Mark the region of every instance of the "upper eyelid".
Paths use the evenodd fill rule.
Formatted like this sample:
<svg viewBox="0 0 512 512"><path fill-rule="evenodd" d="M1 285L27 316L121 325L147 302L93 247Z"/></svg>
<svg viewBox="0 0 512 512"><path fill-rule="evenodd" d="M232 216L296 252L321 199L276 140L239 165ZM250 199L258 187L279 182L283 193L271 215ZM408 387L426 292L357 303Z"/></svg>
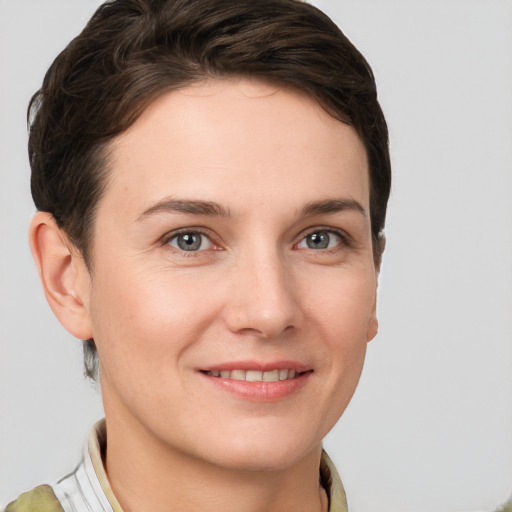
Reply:
<svg viewBox="0 0 512 512"><path fill-rule="evenodd" d="M345 230L338 228L330 226L315 226L302 231L299 237L298 242L309 235L314 233L323 231L333 233L341 237L346 243L350 242L352 238Z"/></svg>
<svg viewBox="0 0 512 512"><path fill-rule="evenodd" d="M208 238L215 246L220 245L215 241L215 237L211 235L213 234L210 229L202 227L185 227L169 231L161 237L160 236L159 242L161 245L165 245L169 243L172 239L181 234L193 233L197 233Z"/></svg>

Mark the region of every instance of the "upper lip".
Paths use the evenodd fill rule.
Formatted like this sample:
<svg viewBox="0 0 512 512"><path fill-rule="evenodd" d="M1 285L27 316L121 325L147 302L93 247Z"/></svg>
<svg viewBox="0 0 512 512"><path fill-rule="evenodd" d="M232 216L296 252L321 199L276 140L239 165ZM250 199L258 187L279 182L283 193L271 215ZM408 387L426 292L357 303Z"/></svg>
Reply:
<svg viewBox="0 0 512 512"><path fill-rule="evenodd" d="M285 369L294 370L298 373L302 373L313 369L311 368L312 367L296 361L288 360L270 361L266 362L245 360L246 361L233 361L210 365L200 368L200 370L205 372L212 371L252 370L265 372L280 369Z"/></svg>

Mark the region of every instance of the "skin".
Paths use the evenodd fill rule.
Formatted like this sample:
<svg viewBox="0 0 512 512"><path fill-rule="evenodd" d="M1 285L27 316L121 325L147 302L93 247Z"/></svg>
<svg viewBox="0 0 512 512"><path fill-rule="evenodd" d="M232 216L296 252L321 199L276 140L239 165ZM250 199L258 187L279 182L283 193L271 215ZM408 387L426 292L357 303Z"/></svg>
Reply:
<svg viewBox="0 0 512 512"><path fill-rule="evenodd" d="M318 487L318 469L322 439L340 417L352 397L361 372L367 344L377 333L375 310L377 276L371 244L368 168L365 150L355 130L329 116L315 101L301 94L247 79L211 80L160 96L111 146L109 183L98 205L92 249L92 273L48 214L37 213L31 226L31 243L50 304L64 326L79 339L94 338L99 352L101 385L108 430L106 468L113 488L124 510L177 510L309 511L326 509L325 495ZM281 396L265 395L256 384L254 394L235 393L204 373L223 364L273 365L284 360L300 364L307 373L300 385ZM202 241L198 251L180 250L184 232ZM320 236L329 243L325 249L313 243Z"/></svg>

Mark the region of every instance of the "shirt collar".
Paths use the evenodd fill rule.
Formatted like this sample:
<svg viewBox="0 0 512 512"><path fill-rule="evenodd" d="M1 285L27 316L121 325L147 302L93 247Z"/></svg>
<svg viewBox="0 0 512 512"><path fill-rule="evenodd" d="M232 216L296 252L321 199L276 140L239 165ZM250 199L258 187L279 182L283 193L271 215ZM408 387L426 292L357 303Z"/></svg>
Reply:
<svg viewBox="0 0 512 512"><path fill-rule="evenodd" d="M106 423L104 418L95 424L90 433L88 441L86 453L84 455L84 460L89 457L91 464L94 474L88 474L90 480L95 478L98 480L104 494L111 506L113 512L123 512L121 507L112 490L105 471L103 463L103 458L102 454L106 452Z"/></svg>

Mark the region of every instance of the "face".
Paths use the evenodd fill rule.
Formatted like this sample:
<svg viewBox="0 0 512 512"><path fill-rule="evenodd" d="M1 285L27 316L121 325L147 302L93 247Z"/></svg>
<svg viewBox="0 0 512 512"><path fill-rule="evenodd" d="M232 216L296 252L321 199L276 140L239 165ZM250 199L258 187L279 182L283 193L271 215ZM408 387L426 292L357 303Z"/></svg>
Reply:
<svg viewBox="0 0 512 512"><path fill-rule="evenodd" d="M353 129L332 118L310 98L252 80L214 80L165 94L153 103L130 129L112 143L109 183L97 209L93 247L93 269L86 304L100 359L100 373L106 416L134 429L164 451L173 451L229 468L284 468L316 448L347 407L359 379L367 343L376 333L375 305L376 277L371 244L368 169L364 147Z"/></svg>

